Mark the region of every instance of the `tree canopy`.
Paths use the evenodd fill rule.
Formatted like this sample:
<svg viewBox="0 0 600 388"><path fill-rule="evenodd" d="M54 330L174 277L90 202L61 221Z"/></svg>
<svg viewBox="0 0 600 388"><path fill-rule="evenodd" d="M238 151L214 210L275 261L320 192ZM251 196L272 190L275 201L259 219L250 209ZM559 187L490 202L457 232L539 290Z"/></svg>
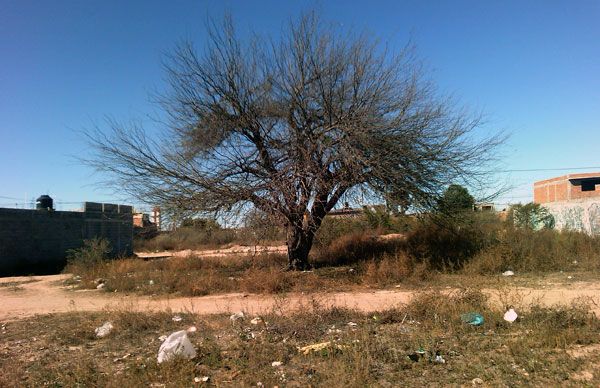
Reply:
<svg viewBox="0 0 600 388"><path fill-rule="evenodd" d="M290 23L278 39L255 37L247 40L238 36L230 19L209 28L209 38L201 52L188 42L181 44L166 58L165 65L169 88L158 100L167 116L160 135L153 134L142 125L126 125L112 121L109 130L98 129L87 134L96 152L89 162L100 170L110 173L110 183L144 201L182 212L215 212L258 209L283 221L287 231L289 268L305 269L315 233L326 215L343 198L359 193L409 204L416 209L435 206L443 188L451 182L481 182L486 176L485 165L493 160L493 151L502 140L499 136L474 136L482 121L436 92L433 84L425 79L422 67L410 45L394 53L368 35L347 33L321 23L314 14L307 14Z"/></svg>

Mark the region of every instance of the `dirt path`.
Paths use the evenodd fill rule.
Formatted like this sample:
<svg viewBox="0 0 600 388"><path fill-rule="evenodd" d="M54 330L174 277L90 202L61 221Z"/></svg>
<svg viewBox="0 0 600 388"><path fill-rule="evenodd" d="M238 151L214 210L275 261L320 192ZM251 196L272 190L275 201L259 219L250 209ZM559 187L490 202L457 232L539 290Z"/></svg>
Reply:
<svg viewBox="0 0 600 388"><path fill-rule="evenodd" d="M254 295L230 294L199 297L180 297L174 298L113 294L92 290L75 291L62 285L62 281L70 275L52 275L47 276L0 278L0 321L16 320L39 314L75 311L97 311L122 308L137 311L153 311L170 309L175 312L192 312L200 314L208 314L223 313L242 310L252 314L257 314L276 308L287 310L298 308L316 298L323 304L354 308L366 312L380 310L408 302L416 292L396 289L389 290L346 292L307 295L299 294L287 294L285 298L268 295ZM547 305L568 303L578 297L590 297L595 301L594 312L600 317L600 283L580 283L568 288L535 289L531 288L515 289L524 303L538 299ZM492 297L493 303L505 303L507 299L493 290L486 290Z"/></svg>

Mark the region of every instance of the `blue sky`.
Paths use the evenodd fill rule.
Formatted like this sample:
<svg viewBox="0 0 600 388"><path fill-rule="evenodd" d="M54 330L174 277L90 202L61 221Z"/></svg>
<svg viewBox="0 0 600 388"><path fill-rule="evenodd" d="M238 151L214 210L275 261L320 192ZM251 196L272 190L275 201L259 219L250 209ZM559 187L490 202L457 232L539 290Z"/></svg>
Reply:
<svg viewBox="0 0 600 388"><path fill-rule="evenodd" d="M85 200L110 201L124 200L119 195L103 189L97 184L102 178L77 162L75 156L86 156L86 147L77 131L102 123L107 116L122 120L142 119L158 109L149 100L148 93L164 88L161 57L183 39L192 39L200 48L205 40L204 24L208 17L220 18L228 10L241 31L277 35L284 24L304 10L315 9L324 20L347 28L371 32L392 47L401 47L411 38L428 69L428 76L438 84L440 91L453 94L472 110L485 112L487 119L485 130L501 129L511 134L501 167L506 170L555 168L600 167L598 148L600 134L600 1L320 1L48 1L0 0L0 183L0 207L22 206L46 191L59 202L59 209L68 209ZM499 173L497 178L512 184L515 188L497 201L502 203L531 200L533 181L570 172L566 171L515 172Z"/></svg>

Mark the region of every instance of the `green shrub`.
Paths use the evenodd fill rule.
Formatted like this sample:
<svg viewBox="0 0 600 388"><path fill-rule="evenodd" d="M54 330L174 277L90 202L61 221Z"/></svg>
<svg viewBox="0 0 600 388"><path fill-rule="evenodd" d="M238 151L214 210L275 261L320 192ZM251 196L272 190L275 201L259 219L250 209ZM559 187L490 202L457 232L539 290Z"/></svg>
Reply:
<svg viewBox="0 0 600 388"><path fill-rule="evenodd" d="M98 238L91 238L93 239L84 240L84 245L80 248L67 251L67 260L68 266L79 266L85 268L91 268L101 263L106 260L111 252L110 244L106 239Z"/></svg>

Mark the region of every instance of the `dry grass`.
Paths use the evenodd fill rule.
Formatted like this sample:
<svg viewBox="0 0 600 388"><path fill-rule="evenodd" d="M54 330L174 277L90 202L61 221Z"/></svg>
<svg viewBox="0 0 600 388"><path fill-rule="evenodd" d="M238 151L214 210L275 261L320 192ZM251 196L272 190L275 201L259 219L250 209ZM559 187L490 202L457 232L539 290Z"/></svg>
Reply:
<svg viewBox="0 0 600 388"><path fill-rule="evenodd" d="M26 321L3 324L0 334L0 386L87 386L163 386L170 387L205 385L256 386L259 381L265 386L323 386L346 387L383 386L440 386L457 385L470 386L473 379L481 378L486 386L599 385L600 377L597 367L600 355L594 351L600 342L600 323L584 302L551 308L536 305L519 307L520 320L511 324L502 319L503 311L490 307L484 294L476 290L464 290L451 293L424 293L406 306L370 314L363 314L345 309L327 307L322 301L314 300L295 313L284 314L277 308L263 316L259 325L250 324L250 317L232 323L227 316L199 316L192 313L181 314L182 322L173 322L171 313L134 313L126 311L108 311L92 314L74 313L40 316ZM160 336L193 325L199 330L189 336L199 353L195 360L178 359L158 366L156 359ZM461 322L459 314L475 310L485 316L485 324L480 327L472 327ZM108 320L114 324L114 331L107 338L95 338L93 329ZM297 348L327 341L331 343L319 351L303 354ZM211 377L206 384L194 384L194 377ZM410 359L418 348L426 353L416 361ZM446 362L442 364L432 361L437 352ZM273 361L282 361L282 367L270 366ZM279 304L285 306L285 298Z"/></svg>

